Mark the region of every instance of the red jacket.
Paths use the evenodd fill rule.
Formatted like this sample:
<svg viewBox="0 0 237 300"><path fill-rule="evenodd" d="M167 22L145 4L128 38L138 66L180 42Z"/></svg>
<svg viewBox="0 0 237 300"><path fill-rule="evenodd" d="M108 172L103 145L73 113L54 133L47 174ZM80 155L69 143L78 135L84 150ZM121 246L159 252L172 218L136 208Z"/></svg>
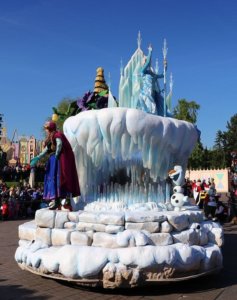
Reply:
<svg viewBox="0 0 237 300"><path fill-rule="evenodd" d="M6 216L7 214L8 216L8 204L7 203L3 203L1 208L2 210L2 215Z"/></svg>

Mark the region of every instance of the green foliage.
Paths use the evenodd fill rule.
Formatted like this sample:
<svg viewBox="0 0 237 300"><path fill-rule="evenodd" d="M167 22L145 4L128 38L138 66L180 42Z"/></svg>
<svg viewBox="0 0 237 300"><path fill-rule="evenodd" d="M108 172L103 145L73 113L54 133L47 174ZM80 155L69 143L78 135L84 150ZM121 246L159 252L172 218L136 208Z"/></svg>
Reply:
<svg viewBox="0 0 237 300"><path fill-rule="evenodd" d="M185 99L179 99L176 107L174 107L173 113L174 117L180 120L182 120L187 121L191 123L196 124L197 119L197 115L199 108L200 110L200 105L198 104L194 101L190 101L190 102Z"/></svg>
<svg viewBox="0 0 237 300"><path fill-rule="evenodd" d="M226 147L228 151L236 151L237 149L237 114L235 114L235 115L231 117L230 122L227 122L227 131L223 134L225 134L226 143Z"/></svg>
<svg viewBox="0 0 237 300"><path fill-rule="evenodd" d="M231 166L231 158L230 153L233 151L237 151L237 114L235 114L230 120L227 124L227 131L223 131L218 130L216 136L215 143L213 149L208 150L207 148L204 149L201 141L198 141L188 161L188 168L193 169L217 169L229 167ZM190 101L190 102L185 99L180 99L177 106L174 109L174 116L178 119L188 121L196 125L197 119L197 113L200 107L195 101Z"/></svg>
<svg viewBox="0 0 237 300"><path fill-rule="evenodd" d="M210 162L210 168L214 169L218 169L225 168L228 166L226 159L226 155L224 150L219 150L212 148L214 149L209 150Z"/></svg>
<svg viewBox="0 0 237 300"><path fill-rule="evenodd" d="M201 141L197 142L188 161L188 169L202 169L203 165L204 151L202 143L200 142Z"/></svg>
<svg viewBox="0 0 237 300"><path fill-rule="evenodd" d="M226 126L227 130L225 131L218 130L216 134L215 144L211 150L204 149L197 143L196 147L195 147L191 156L189 159L188 167L192 169L198 169L196 168L207 169L219 169L224 168L231 167L232 160L231 153L233 151L237 151L237 114L233 115L229 121L228 121Z"/></svg>
<svg viewBox="0 0 237 300"><path fill-rule="evenodd" d="M198 104L194 101L190 101L190 102L185 99L179 99L176 107L174 107L173 113L174 117L180 120L182 120L187 121L191 123L196 124L198 111L200 109L200 105ZM198 141L194 148L192 153L188 161L188 168L191 169L197 169L202 168L203 165L204 151L201 141Z"/></svg>
<svg viewBox="0 0 237 300"><path fill-rule="evenodd" d="M15 188L19 186L22 186L22 183L20 182L11 181L13 182L8 181L10 182L5 182L6 185L9 190L10 187L14 187Z"/></svg>
<svg viewBox="0 0 237 300"><path fill-rule="evenodd" d="M217 164L223 167L230 167L232 162L231 153L233 151L237 151L237 114L236 114L231 117L230 121L227 122L227 127L226 125L227 130L222 132L219 129L216 135L215 144L212 151L214 164Z"/></svg>
<svg viewBox="0 0 237 300"><path fill-rule="evenodd" d="M73 99L63 98L59 103L56 109L56 111L59 115L59 117L56 123L57 124L57 128L61 131L63 131L63 124L65 120L69 117L74 109L74 107L72 107L72 103L76 101ZM55 109L54 107L53 110Z"/></svg>

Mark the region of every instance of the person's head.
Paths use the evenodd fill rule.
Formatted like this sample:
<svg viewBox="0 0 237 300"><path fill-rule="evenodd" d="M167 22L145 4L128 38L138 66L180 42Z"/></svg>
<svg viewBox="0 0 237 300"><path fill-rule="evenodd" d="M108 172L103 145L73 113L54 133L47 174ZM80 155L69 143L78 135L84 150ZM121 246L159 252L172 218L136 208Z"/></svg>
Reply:
<svg viewBox="0 0 237 300"><path fill-rule="evenodd" d="M49 132L57 131L56 130L56 123L52 121L47 121L44 125L44 129Z"/></svg>
<svg viewBox="0 0 237 300"><path fill-rule="evenodd" d="M12 186L11 185L9 192L10 197L11 196L15 194L15 188Z"/></svg>

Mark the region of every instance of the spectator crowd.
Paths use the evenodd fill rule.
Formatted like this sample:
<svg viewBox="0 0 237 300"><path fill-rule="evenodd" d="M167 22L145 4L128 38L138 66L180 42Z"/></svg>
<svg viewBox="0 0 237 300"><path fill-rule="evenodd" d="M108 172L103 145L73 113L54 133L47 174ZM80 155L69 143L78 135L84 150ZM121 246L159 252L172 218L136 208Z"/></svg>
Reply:
<svg viewBox="0 0 237 300"><path fill-rule="evenodd" d="M43 187L41 186L35 188L31 188L26 182L23 186L19 184L17 187L12 186L8 188L5 182L1 181L0 184L0 215L2 220L12 220L22 218L30 218L34 216L36 210L45 206L46 206L42 198L43 192Z"/></svg>
<svg viewBox="0 0 237 300"><path fill-rule="evenodd" d="M227 201L221 200L221 194L217 192L214 180L215 179L211 178L206 181L205 179L201 180L200 179L191 181L187 178L185 179L185 183L183 186L185 196L186 194L189 198L193 198L196 205L198 205L199 209L203 210L204 214L204 219L211 219L214 221L218 221L221 223L230 221L233 224L237 224L237 173L230 173L230 190L226 195Z"/></svg>
<svg viewBox="0 0 237 300"><path fill-rule="evenodd" d="M6 164L1 168L0 166L0 179L4 182L17 182L24 181L28 179L30 174L30 165L21 166L20 164L15 166L11 166L11 165ZM36 181L43 182L45 168L43 165L39 165L38 167L37 165L36 176Z"/></svg>

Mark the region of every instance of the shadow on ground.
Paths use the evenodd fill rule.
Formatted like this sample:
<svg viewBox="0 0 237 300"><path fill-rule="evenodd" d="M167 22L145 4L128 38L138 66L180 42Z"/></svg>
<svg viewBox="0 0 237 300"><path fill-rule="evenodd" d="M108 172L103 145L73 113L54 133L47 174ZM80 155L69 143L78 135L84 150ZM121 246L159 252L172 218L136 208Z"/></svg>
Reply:
<svg viewBox="0 0 237 300"><path fill-rule="evenodd" d="M50 296L44 296L40 295L38 296L36 295L37 291L29 289L24 288L20 285L10 285L10 287L7 283L6 285L1 285L0 288L0 299L9 300L17 299L18 300L41 300L52 299L52 297Z"/></svg>

